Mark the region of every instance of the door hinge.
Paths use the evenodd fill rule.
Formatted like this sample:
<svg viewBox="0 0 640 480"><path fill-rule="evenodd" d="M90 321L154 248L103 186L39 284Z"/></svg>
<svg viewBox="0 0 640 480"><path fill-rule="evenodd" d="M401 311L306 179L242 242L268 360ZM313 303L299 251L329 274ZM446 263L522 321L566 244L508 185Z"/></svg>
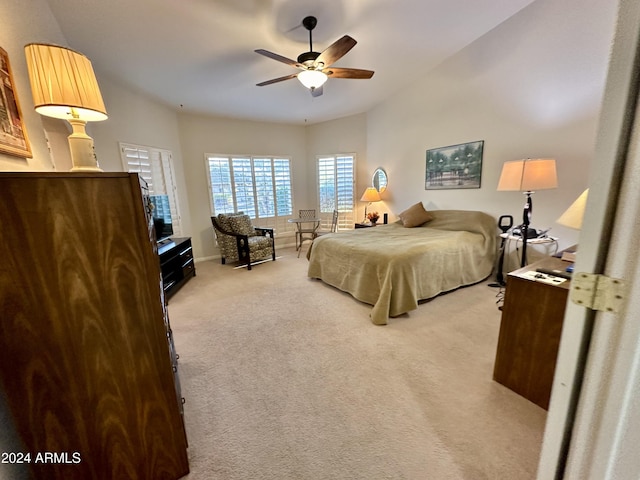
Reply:
<svg viewBox="0 0 640 480"><path fill-rule="evenodd" d="M613 278L598 274L579 272L573 275L571 282L571 287L570 298L576 304L593 310L605 312L618 313L622 307L625 295L624 296L625 285L622 279Z"/></svg>

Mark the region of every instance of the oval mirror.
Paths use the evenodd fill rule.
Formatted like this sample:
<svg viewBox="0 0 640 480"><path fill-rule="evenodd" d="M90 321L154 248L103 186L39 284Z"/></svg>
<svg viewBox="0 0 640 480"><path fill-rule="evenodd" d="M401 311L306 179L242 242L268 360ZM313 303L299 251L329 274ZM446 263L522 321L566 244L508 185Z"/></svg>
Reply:
<svg viewBox="0 0 640 480"><path fill-rule="evenodd" d="M380 168L377 168L374 173L372 179L372 185L380 194L386 190L388 181L387 175L384 169Z"/></svg>

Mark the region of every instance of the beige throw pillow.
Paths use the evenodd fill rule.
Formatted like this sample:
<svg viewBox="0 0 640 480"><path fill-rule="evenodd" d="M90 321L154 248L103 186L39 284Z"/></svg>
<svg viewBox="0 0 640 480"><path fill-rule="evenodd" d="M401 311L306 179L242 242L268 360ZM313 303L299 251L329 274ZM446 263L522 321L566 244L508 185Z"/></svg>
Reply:
<svg viewBox="0 0 640 480"><path fill-rule="evenodd" d="M410 228L420 226L427 222L433 220L433 215L425 210L422 203L418 202L401 213L399 215L404 227Z"/></svg>

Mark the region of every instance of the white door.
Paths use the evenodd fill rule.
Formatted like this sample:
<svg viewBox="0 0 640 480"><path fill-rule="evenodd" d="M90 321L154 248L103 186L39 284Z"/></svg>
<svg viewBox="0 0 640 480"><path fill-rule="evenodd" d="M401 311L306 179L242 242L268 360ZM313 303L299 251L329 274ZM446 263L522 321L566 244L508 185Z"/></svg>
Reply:
<svg viewBox="0 0 640 480"><path fill-rule="evenodd" d="M537 479L623 480L640 478L640 456L637 452L640 435L640 300L633 293L640 284L640 237L640 110L636 107L640 101L638 79L640 68L640 3L635 0L621 0L618 23L605 94L594 163L592 169L589 196L581 233L575 271L602 274L623 280L626 285L621 313L596 312L569 302L567 308Z"/></svg>

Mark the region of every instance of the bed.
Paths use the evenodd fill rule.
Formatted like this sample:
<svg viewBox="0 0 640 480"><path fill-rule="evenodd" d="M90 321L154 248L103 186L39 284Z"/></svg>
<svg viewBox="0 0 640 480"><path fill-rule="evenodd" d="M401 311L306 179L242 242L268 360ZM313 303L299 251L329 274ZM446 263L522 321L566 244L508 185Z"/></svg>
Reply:
<svg viewBox="0 0 640 480"><path fill-rule="evenodd" d="M351 295L358 300L373 306L370 316L375 325L385 325L390 317L395 317L417 308L419 301L431 298L459 287L476 283L485 279L492 273L496 252L496 220L484 212L456 210L437 210L429 212L434 218L425 224L414 228L406 228L401 221L392 224L335 233L315 238L309 253L308 277L318 279Z"/></svg>

